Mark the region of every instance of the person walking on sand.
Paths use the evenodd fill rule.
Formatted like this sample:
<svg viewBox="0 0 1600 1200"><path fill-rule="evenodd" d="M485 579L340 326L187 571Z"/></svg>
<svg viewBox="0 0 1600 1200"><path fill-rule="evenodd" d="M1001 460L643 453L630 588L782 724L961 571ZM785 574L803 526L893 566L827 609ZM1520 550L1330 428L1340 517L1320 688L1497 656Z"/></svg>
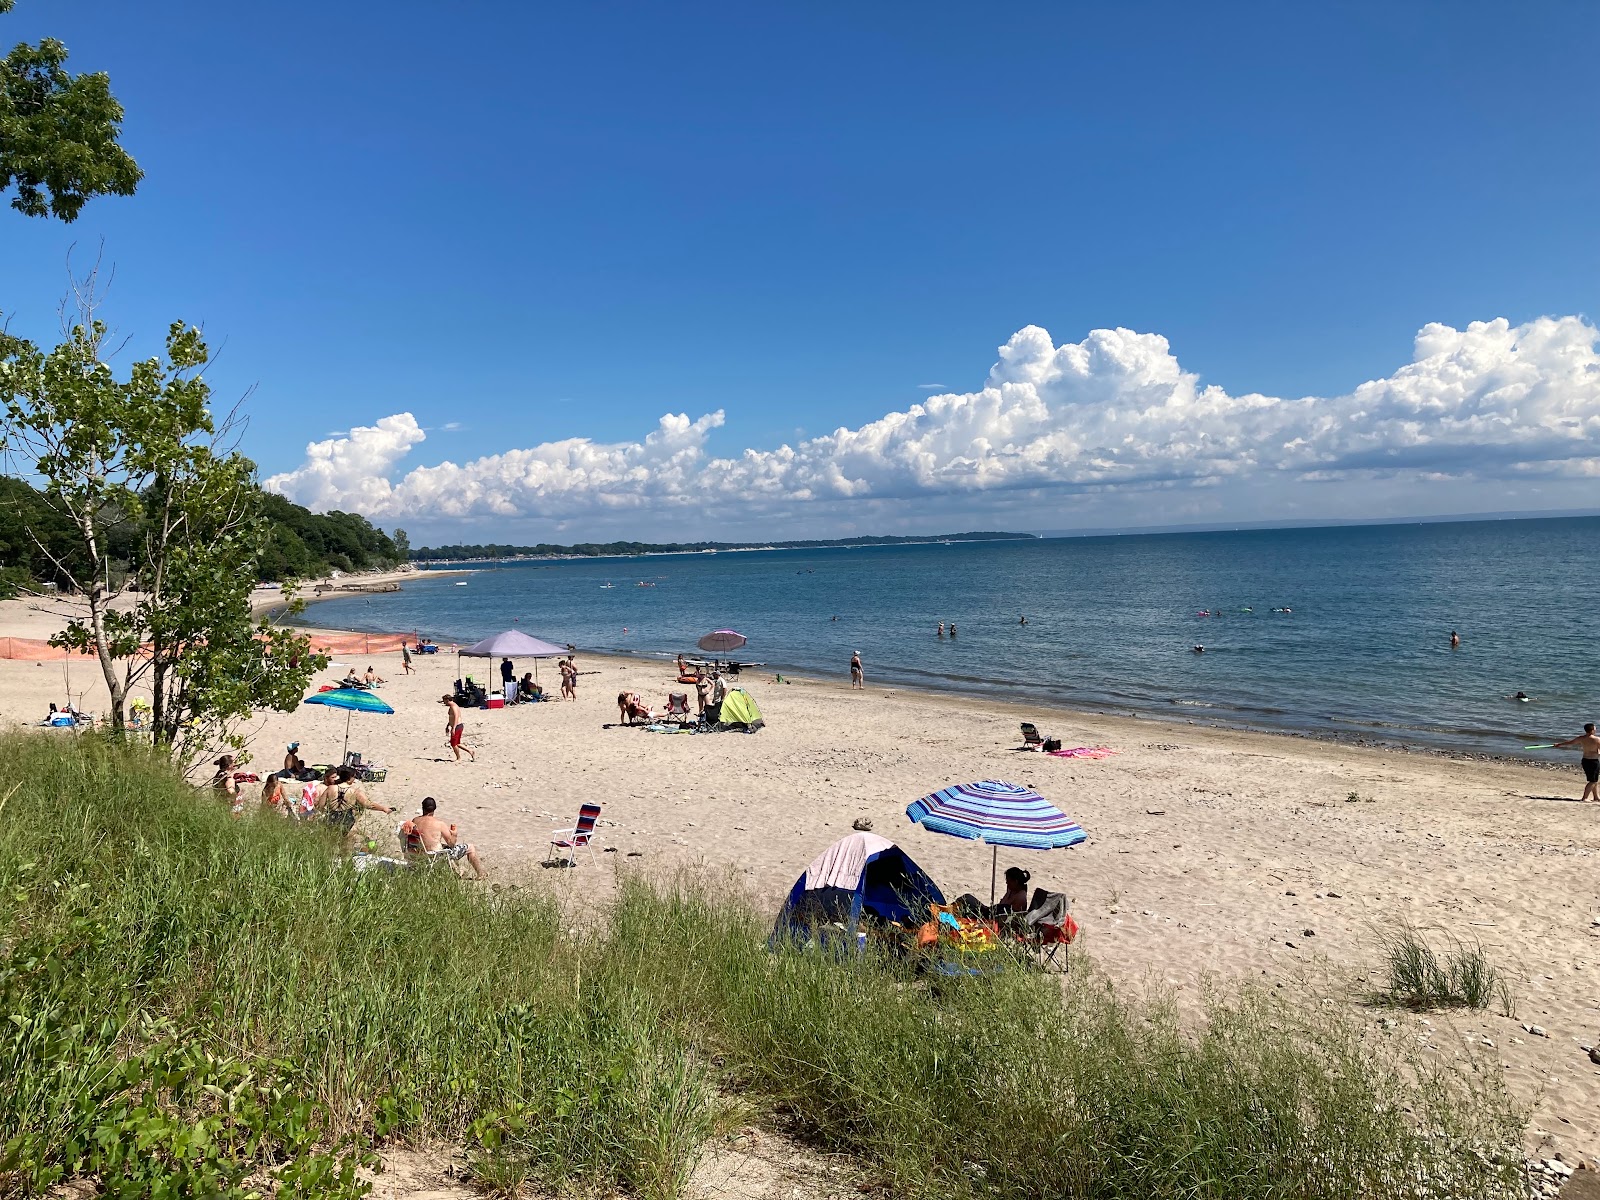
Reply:
<svg viewBox="0 0 1600 1200"><path fill-rule="evenodd" d="M1566 741L1554 743L1552 748L1562 748L1576 745L1580 751L1580 763L1586 782L1579 802L1600 801L1600 736L1596 735L1594 722L1584 724L1582 734Z"/></svg>
<svg viewBox="0 0 1600 1200"><path fill-rule="evenodd" d="M412 665L411 654L409 648L403 644L402 647L402 655L403 673L409 675L414 673L414 669Z"/></svg>
<svg viewBox="0 0 1600 1200"><path fill-rule="evenodd" d="M454 755L454 760L459 762L463 751L475 762L475 751L463 744L464 726L461 709L452 695L446 694L441 697L441 703L447 706L447 719L446 728L448 743Z"/></svg>
<svg viewBox="0 0 1600 1200"><path fill-rule="evenodd" d="M861 689L864 685L864 674L859 649L852 654L850 662L850 671L851 685L853 689Z"/></svg>

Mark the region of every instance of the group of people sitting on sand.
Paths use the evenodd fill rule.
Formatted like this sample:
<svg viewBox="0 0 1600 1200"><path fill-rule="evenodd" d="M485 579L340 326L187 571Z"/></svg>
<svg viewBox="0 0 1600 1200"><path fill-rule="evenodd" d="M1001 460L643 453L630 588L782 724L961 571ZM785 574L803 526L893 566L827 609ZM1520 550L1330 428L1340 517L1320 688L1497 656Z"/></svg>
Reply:
<svg viewBox="0 0 1600 1200"><path fill-rule="evenodd" d="M355 823L362 810L392 815L396 810L369 798L352 767L327 767L320 776L308 768L298 754L298 743L289 744L282 770L267 774L260 794L260 811L296 821L319 821L339 834L342 849L348 853L355 844ZM422 801L421 814L402 824L399 834L408 848L415 842L427 856L441 856L453 862L465 859L480 880L487 877L474 845L461 840L456 825L443 823L436 815L437 801L431 796ZM244 784L255 781L255 775L240 771L234 755L224 754L214 761L216 770L209 787L227 802L234 816L242 816L246 807Z"/></svg>
<svg viewBox="0 0 1600 1200"><path fill-rule="evenodd" d="M350 667L347 674L340 682L340 687L359 690L369 690L388 682L378 674L370 663L364 673L358 675L354 667Z"/></svg>
<svg viewBox="0 0 1600 1200"><path fill-rule="evenodd" d="M682 655L678 655L679 682L692 683L696 690L698 715L701 721L714 725L720 719L722 705L727 695L727 685L720 671L714 668L708 674L698 670L691 672ZM620 723L632 724L640 720L651 722L659 719L688 716L687 693L670 693L665 708L659 712L652 711L635 691L622 691L617 696Z"/></svg>

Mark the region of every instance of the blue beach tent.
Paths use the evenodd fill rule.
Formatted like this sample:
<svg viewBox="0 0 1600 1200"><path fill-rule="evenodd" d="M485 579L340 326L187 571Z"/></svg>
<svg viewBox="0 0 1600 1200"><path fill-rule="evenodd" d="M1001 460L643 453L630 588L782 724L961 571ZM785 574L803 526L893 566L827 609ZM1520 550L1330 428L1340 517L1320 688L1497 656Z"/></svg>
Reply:
<svg viewBox="0 0 1600 1200"><path fill-rule="evenodd" d="M839 923L852 939L864 911L886 921L897 921L907 925L919 925L928 919L928 903L944 904L943 894L931 878L898 846L884 837L859 831L839 840L817 857L796 882L779 912L773 938L813 936L822 928Z"/></svg>

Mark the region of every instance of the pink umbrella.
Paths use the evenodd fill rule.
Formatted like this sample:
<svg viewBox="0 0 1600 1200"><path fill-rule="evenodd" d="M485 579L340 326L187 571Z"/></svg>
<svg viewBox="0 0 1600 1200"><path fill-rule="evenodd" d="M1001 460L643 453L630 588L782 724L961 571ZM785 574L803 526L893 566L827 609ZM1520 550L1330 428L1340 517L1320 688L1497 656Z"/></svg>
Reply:
<svg viewBox="0 0 1600 1200"><path fill-rule="evenodd" d="M709 633L700 638L697 644L702 651L715 654L724 654L744 647L748 640L744 635L732 630L724 629Z"/></svg>

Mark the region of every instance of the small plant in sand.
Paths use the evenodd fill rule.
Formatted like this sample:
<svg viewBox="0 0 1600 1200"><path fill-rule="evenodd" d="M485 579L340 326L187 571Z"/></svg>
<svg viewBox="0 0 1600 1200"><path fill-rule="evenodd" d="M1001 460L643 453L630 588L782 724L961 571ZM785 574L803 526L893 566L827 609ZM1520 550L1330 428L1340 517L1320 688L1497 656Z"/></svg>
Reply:
<svg viewBox="0 0 1600 1200"><path fill-rule="evenodd" d="M1497 1004L1505 1016L1514 1016L1514 1001L1506 975L1490 961L1480 944L1453 938L1441 957L1414 926L1402 924L1394 932L1380 939L1389 984L1383 1000L1414 1009L1466 1007L1481 1011Z"/></svg>

